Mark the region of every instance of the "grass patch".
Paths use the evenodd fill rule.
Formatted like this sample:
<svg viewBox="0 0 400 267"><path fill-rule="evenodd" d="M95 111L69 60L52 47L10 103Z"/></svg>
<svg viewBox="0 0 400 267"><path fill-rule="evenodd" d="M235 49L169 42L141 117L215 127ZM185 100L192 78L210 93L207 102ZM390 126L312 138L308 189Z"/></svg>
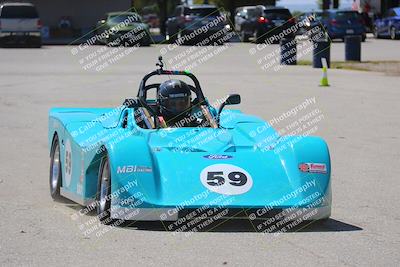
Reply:
<svg viewBox="0 0 400 267"><path fill-rule="evenodd" d="M333 69L354 70L357 71L371 71L382 72L386 74L392 75L396 75L400 74L400 61L364 61L360 62L354 61L331 61L331 65L330 68ZM296 63L301 66L311 66L313 61L306 60L300 60Z"/></svg>

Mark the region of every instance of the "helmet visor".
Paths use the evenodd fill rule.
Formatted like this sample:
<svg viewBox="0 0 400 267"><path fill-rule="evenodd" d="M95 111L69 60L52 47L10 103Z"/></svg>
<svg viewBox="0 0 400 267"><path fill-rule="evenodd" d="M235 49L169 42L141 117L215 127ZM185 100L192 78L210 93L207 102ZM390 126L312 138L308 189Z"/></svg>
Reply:
<svg viewBox="0 0 400 267"><path fill-rule="evenodd" d="M190 97L188 96L184 96L186 97L180 97L168 98L163 101L163 104L165 108L171 112L175 113L177 115L187 110L190 106Z"/></svg>

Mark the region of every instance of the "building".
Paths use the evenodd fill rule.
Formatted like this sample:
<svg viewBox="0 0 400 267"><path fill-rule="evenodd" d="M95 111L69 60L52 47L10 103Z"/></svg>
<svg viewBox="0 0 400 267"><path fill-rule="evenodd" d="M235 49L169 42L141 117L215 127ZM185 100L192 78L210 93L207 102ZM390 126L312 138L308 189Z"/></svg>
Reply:
<svg viewBox="0 0 400 267"><path fill-rule="evenodd" d="M50 37L66 37L65 35L79 36L88 32L96 26L97 21L101 20L107 12L131 10L130 9L132 5L132 0L30 0L29 2L33 3L37 8L44 28L50 30ZM71 30L60 29L59 24L62 18L68 19L71 24Z"/></svg>

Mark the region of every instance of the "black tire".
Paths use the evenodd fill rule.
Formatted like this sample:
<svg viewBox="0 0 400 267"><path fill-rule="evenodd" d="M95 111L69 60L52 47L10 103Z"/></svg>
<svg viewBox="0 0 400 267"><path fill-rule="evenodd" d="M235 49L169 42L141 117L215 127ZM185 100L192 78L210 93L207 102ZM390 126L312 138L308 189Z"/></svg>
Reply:
<svg viewBox="0 0 400 267"><path fill-rule="evenodd" d="M392 26L390 29L390 38L393 40L395 40L399 38L399 37L396 33L396 28Z"/></svg>
<svg viewBox="0 0 400 267"><path fill-rule="evenodd" d="M244 31L240 31L240 38L242 42L249 42L249 37Z"/></svg>
<svg viewBox="0 0 400 267"><path fill-rule="evenodd" d="M60 153L60 145L59 140L57 135L55 135L52 145L51 149L50 158L50 171L49 176L50 194L53 199L58 201L62 199L61 195L60 194L60 190L62 182L62 169Z"/></svg>
<svg viewBox="0 0 400 267"><path fill-rule="evenodd" d="M42 44L42 42L41 38L35 38L34 40L33 38L33 43L32 47L35 48L41 48Z"/></svg>
<svg viewBox="0 0 400 267"><path fill-rule="evenodd" d="M380 35L379 35L377 27L375 25L373 32L375 38L378 39L380 38Z"/></svg>
<svg viewBox="0 0 400 267"><path fill-rule="evenodd" d="M102 43L96 38L95 37L94 45L101 45ZM94 33L94 37L100 36L99 35L99 34L96 30Z"/></svg>
<svg viewBox="0 0 400 267"><path fill-rule="evenodd" d="M362 38L362 42L365 42L367 37L365 36L367 35L363 35Z"/></svg>
<svg viewBox="0 0 400 267"><path fill-rule="evenodd" d="M140 44L140 46L144 46L147 47L151 46L152 40L149 34L148 34Z"/></svg>
<svg viewBox="0 0 400 267"><path fill-rule="evenodd" d="M264 34L263 36L258 30L256 30L255 35L255 43L260 44L264 42L265 42L266 38Z"/></svg>
<svg viewBox="0 0 400 267"><path fill-rule="evenodd" d="M151 46L151 42L144 42L139 45L142 47L150 47Z"/></svg>
<svg viewBox="0 0 400 267"><path fill-rule="evenodd" d="M124 42L123 44L117 37L117 39L113 39L109 37L109 39L108 37L105 41L105 45L109 47L117 47L124 46ZM117 42L118 41L120 42Z"/></svg>
<svg viewBox="0 0 400 267"><path fill-rule="evenodd" d="M179 28L177 35L176 33L176 37L174 41L177 45L187 45L189 44L188 41L187 41L183 38L184 34L182 30L180 29Z"/></svg>
<svg viewBox="0 0 400 267"><path fill-rule="evenodd" d="M102 160L100 165L98 179L98 184L96 197L97 203L97 215L100 221L101 222L106 225L110 225L115 221L111 219L111 174L109 166L108 156L106 154Z"/></svg>
<svg viewBox="0 0 400 267"><path fill-rule="evenodd" d="M171 44L175 43L177 39L176 38L176 34L172 35L167 31L166 34L166 38L167 42Z"/></svg>

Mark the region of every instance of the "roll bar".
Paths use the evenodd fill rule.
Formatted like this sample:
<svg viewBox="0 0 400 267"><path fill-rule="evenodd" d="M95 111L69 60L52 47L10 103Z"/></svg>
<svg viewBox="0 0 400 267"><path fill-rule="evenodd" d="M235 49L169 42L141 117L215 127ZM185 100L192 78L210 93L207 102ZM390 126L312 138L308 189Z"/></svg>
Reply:
<svg viewBox="0 0 400 267"><path fill-rule="evenodd" d="M198 80L193 74L188 71L177 71L165 70L163 69L164 65L163 61L161 56L158 58L159 62L155 65L159 67L160 68L156 70L151 72L146 75L145 75L140 84L139 89L137 96L141 101L141 102L145 102L147 96L147 92L146 85L147 80L153 76L160 75L179 75L189 77L193 82L195 86L194 86L193 90L197 97L200 103L204 102L205 100L200 84Z"/></svg>
<svg viewBox="0 0 400 267"><path fill-rule="evenodd" d="M190 86L192 91L196 94L199 103L206 103L205 98L201 89L200 84L197 78L193 74L188 71L177 71L165 70L163 69L164 65L163 61L162 56L159 56L158 60L159 62L155 65L160 68L151 72L144 76L140 84L138 94L137 93L138 102L149 111L154 118L154 121L156 128L159 128L160 122L157 115L148 105L146 101L147 95L147 91L153 87L146 87L147 80L153 76L160 75L177 75L186 76L190 78L193 82L195 86Z"/></svg>

